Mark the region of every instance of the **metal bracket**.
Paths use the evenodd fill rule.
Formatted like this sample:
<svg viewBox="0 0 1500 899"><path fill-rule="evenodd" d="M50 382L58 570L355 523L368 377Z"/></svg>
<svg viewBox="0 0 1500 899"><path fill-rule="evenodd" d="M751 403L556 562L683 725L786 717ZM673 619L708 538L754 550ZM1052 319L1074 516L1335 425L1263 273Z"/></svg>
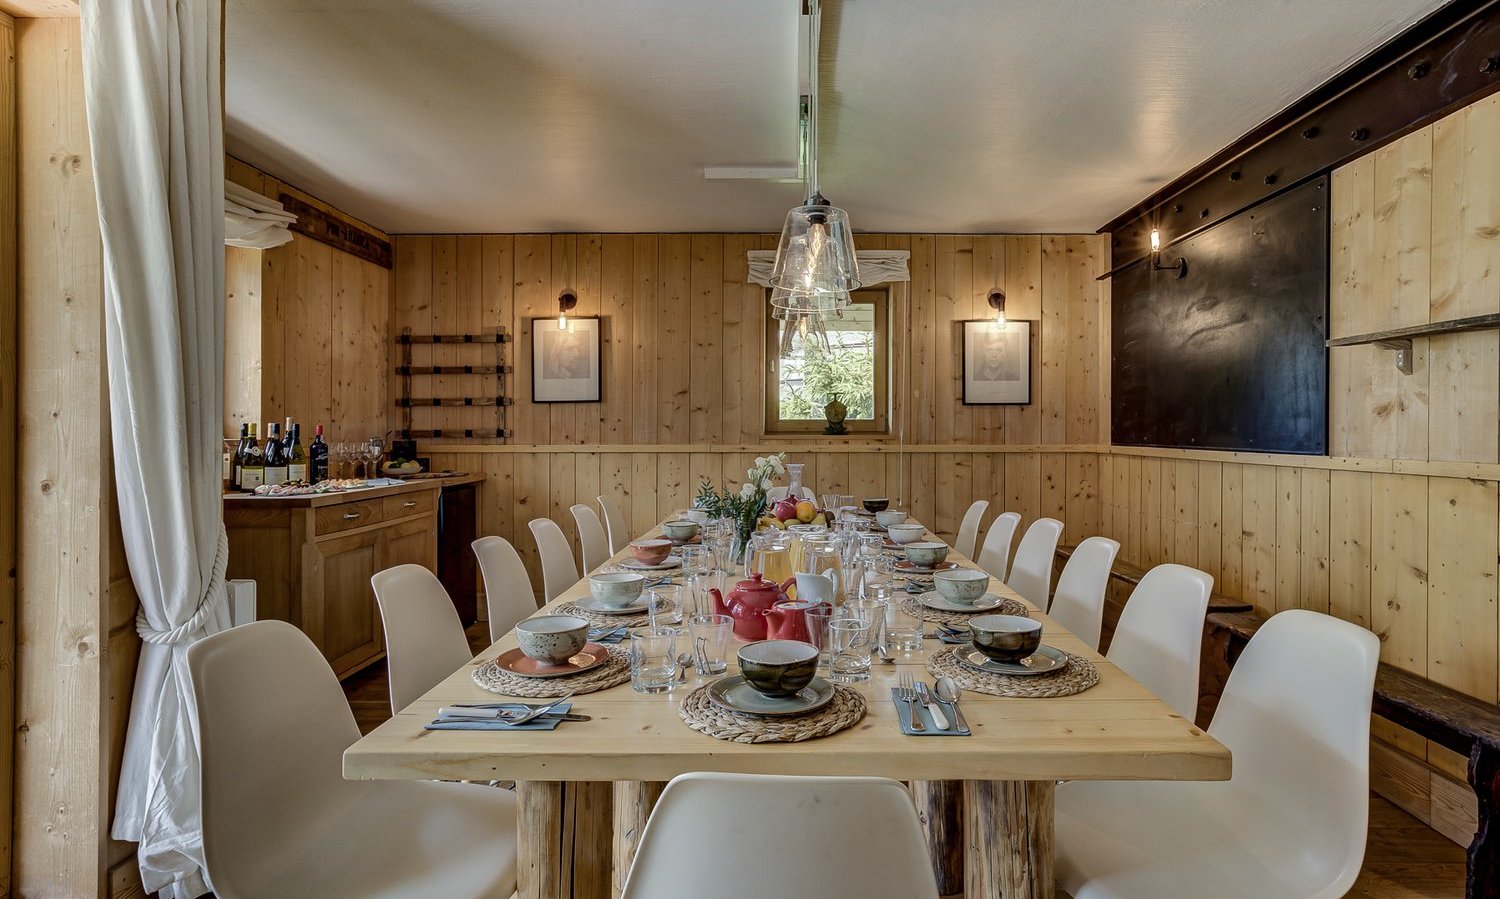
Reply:
<svg viewBox="0 0 1500 899"><path fill-rule="evenodd" d="M1377 345L1383 348L1396 351L1395 363L1398 370L1405 375L1409 375L1413 373L1412 356L1412 340L1408 338L1395 339L1376 341Z"/></svg>

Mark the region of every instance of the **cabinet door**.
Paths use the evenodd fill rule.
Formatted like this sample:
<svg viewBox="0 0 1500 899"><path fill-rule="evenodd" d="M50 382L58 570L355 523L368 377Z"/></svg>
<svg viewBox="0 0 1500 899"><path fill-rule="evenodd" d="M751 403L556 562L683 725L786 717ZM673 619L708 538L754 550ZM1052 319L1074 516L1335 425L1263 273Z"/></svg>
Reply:
<svg viewBox="0 0 1500 899"><path fill-rule="evenodd" d="M383 530L375 530L355 535L318 540L308 550L313 557L306 599L308 607L303 609L302 627L327 658L339 677L343 677L379 656L383 649L382 631L370 579L381 568Z"/></svg>
<svg viewBox="0 0 1500 899"><path fill-rule="evenodd" d="M435 572L437 568L437 521L435 515L427 515L419 518L382 528L383 540L381 562L382 569L408 563L421 565Z"/></svg>

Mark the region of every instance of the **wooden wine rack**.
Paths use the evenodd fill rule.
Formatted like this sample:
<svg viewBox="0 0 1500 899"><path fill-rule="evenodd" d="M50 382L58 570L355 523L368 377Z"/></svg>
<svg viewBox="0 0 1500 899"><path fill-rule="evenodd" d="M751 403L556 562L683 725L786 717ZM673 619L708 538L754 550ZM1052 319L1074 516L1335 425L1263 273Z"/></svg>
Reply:
<svg viewBox="0 0 1500 899"><path fill-rule="evenodd" d="M396 400L396 406L402 410L402 425L399 435L404 439L462 439L505 440L513 435L506 426L506 409L515 402L507 393L508 376L514 369L505 359L505 347L513 340L503 327L492 332L473 334L413 334L408 327L396 339L400 354L400 364L395 367L401 383L401 394ZM493 427L441 427L426 429L413 429L413 408L456 408L460 407L493 409L495 418ZM492 361L466 364L443 364L413 365L412 350L413 345L493 347ZM493 384L493 390L462 396L413 396L413 378L419 376L459 376L484 379L474 383L487 387Z"/></svg>

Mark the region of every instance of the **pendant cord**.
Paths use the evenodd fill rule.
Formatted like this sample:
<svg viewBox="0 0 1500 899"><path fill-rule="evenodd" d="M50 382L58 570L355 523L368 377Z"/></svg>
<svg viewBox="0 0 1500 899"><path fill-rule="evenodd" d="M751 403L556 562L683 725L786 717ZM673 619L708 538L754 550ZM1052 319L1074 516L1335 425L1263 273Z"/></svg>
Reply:
<svg viewBox="0 0 1500 899"><path fill-rule="evenodd" d="M808 40L809 46L808 56L810 97L808 107L808 163L807 194L809 198L820 195L818 175L818 136L819 73L820 22L821 16L819 0L808 0L809 18Z"/></svg>

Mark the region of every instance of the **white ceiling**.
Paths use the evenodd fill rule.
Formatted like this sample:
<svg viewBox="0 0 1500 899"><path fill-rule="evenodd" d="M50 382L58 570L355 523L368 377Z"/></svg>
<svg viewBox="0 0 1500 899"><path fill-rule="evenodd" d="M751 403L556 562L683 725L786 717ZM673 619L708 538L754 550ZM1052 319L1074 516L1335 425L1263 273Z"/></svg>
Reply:
<svg viewBox="0 0 1500 899"><path fill-rule="evenodd" d="M788 166L796 164L796 0L227 0L227 126L230 152L390 232L777 230L801 186L767 181L707 181L704 166ZM1229 143L1438 6L1440 0L823 0L822 188L865 231L1010 232L1090 231Z"/></svg>

